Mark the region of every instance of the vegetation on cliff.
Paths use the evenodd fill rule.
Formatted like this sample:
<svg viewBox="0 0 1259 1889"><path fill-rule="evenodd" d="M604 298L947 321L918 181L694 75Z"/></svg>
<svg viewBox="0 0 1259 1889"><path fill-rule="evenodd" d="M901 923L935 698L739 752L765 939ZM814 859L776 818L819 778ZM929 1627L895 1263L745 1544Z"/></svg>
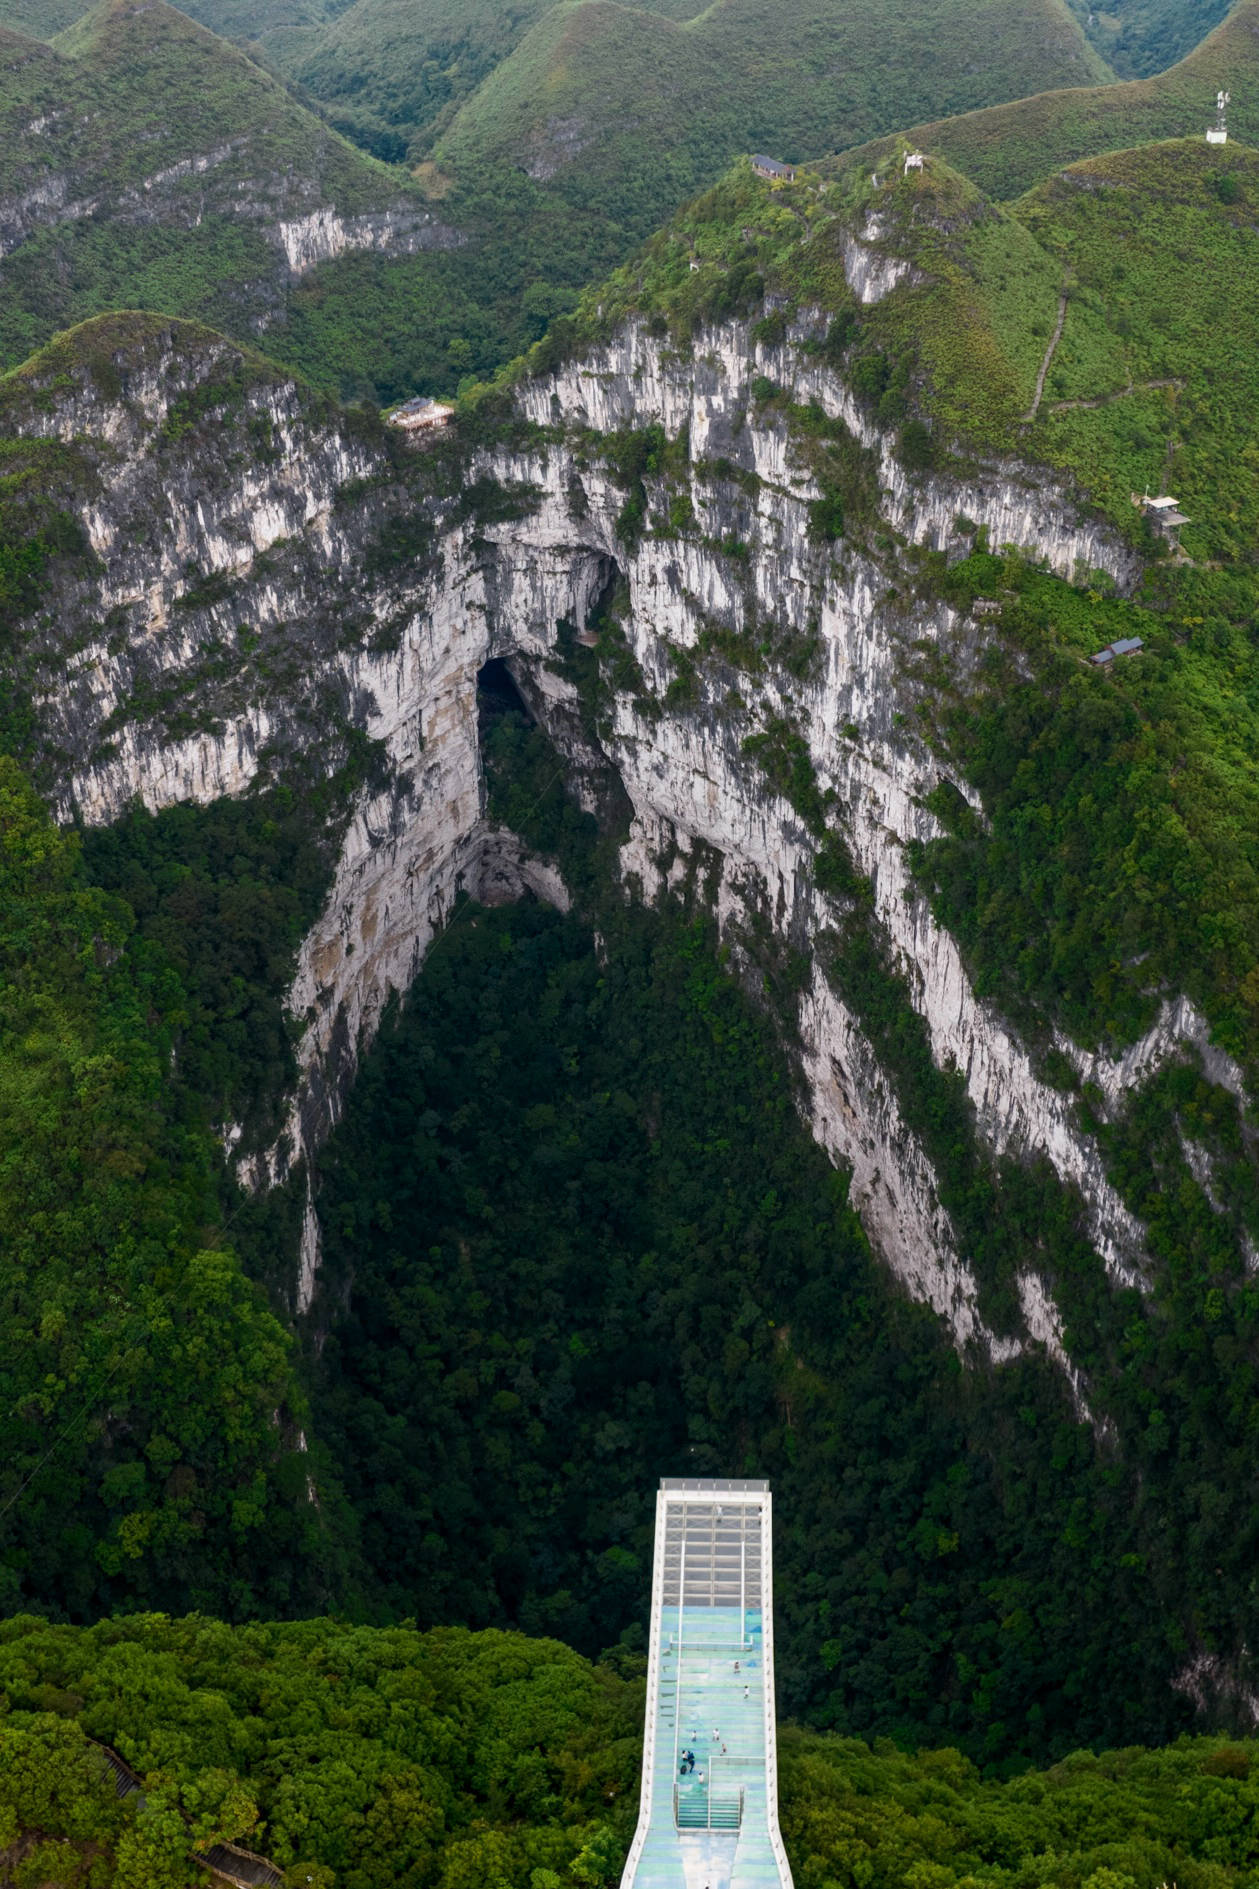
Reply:
<svg viewBox="0 0 1259 1889"><path fill-rule="evenodd" d="M49 45L4 32L0 79L0 199L6 219L5 292L0 309L0 367L13 367L59 329L113 309L138 308L206 320L248 342L266 329L268 346L285 352L285 320L295 289L279 226L293 224L300 251L302 221L322 212L325 219L392 218L404 249L409 233L439 220L409 174L378 163L345 141L246 55L161 1L105 0ZM342 386L340 365L332 348L308 353L299 364L325 385ZM394 261L402 279L392 286L398 307L421 270L422 257ZM347 383L360 394L389 379L385 360L374 354L365 380ZM434 227L434 241L454 240L444 227Z"/></svg>
<svg viewBox="0 0 1259 1889"><path fill-rule="evenodd" d="M920 61L921 9L903 11L891 40L883 8L859 14L823 0L786 40L766 0L732 0L685 28L670 16L677 8L551 7L517 46L531 10L432 6L419 21L364 2L339 15L320 46L303 37L321 12L318 0L269 21L306 78L334 99L330 126L245 53L167 6L104 0L48 45L2 30L6 51L0 74L0 203L8 203L19 241L7 246L0 365L13 365L60 328L115 307L134 307L208 320L348 397L391 400L417 388L451 390L469 373L485 373L537 338L591 276L611 268L693 189L710 181L749 138L776 147L827 149L893 124L911 95L922 112L958 108L1096 74L1096 62L1062 0L979 0L990 57L976 67L971 26L939 7L933 61ZM404 228L387 255L362 252L290 276L276 226L316 214L342 219L364 214L430 228L431 251L409 256ZM554 181L503 132L533 144L572 112L575 145L593 152ZM460 99L467 101L442 163L415 176L398 160L418 157ZM0 15L7 24L47 31L71 16L25 4ZM192 10L223 32L249 31L240 9L200 5ZM836 88L834 71L869 59L881 77ZM799 84L798 33L817 41L806 85ZM341 130L376 154L351 148Z"/></svg>
<svg viewBox="0 0 1259 1889"><path fill-rule="evenodd" d="M182 991L160 957L131 947L132 917L125 905L91 886L82 870L77 837L57 829L10 759L0 760L0 1266L0 1375L6 1388L0 1419L0 1604L10 1610L26 1599L84 1617L129 1598L234 1611L244 1605L289 1606L320 1591L319 1517L300 1499L306 1477L297 1442L305 1405L294 1376L291 1340L227 1245L217 1206L217 1160L206 1118L184 1119L172 1098L166 1074L182 1020Z"/></svg>
<svg viewBox="0 0 1259 1889"><path fill-rule="evenodd" d="M1234 1516L1216 1521L1197 1501L1200 1478L1240 1473L1250 1378L1256 1297L1201 1254L1173 1271L1177 1340L1130 1294L1111 1295L1071 1198L1049 1177L985 1161L954 1079L933 1068L921 1021L858 926L833 967L941 1176L942 1194L997 1315L1029 1255L1063 1294L1100 1409L1122 1424L1123 1454L1101 1460L1057 1373L1039 1361L962 1374L933 1317L892 1295L792 1107L767 1027L715 965L705 925L681 908L648 915L600 891L598 829L561 790L557 760L539 732L508 714L489 736L495 812L555 857L588 902L581 921L535 910L463 911L432 956L406 1009L373 1048L325 1161L321 1206L330 1307L348 1284L348 1313L334 1316L313 1382L313 1411L359 1520L366 1607L556 1633L592 1653L623 1629L632 1646L647 1604L655 1473L767 1474L778 1492L779 1683L784 1708L817 1723L924 1741L955 1740L982 1759L1061 1752L1078 1740L1169 1736L1188 1710L1167 1683L1186 1655L1180 1596L1191 1590L1213 1636L1244 1602L1254 1542ZM755 937L744 941L770 998L790 1017L802 966ZM1208 1287L1224 1351L1204 1359L1192 1343Z"/></svg>
<svg viewBox="0 0 1259 1889"><path fill-rule="evenodd" d="M1085 1044L1129 1042L1151 1023L1166 993L1187 990L1209 1015L1219 1041L1253 1067L1259 1052L1259 908L1252 627L1259 596L1248 553L1259 518L1259 477L1251 437L1259 296L1252 255L1259 155L1185 140L1082 161L1007 209L994 205L938 158L905 175L898 161L770 192L743 165L598 289L530 357L533 372L597 344L633 317L689 348L711 323L740 314L766 346L780 345L798 314L815 337L798 344L841 376L913 474L962 479L1004 453L1047 464L1148 561L1134 599L1121 602L1107 578L1081 571L1076 586L1031 570L1020 557L950 565L945 553L893 557L888 578L919 602L942 599L965 613L980 594L1001 601L987 672L958 684L947 647L923 673L922 717L982 793L995 828L971 820L941 873L955 888L941 914L969 949L980 987L1024 1020L1056 1021ZM1172 490L1188 512L1183 558L1168 557L1132 496ZM862 305L847 283L853 245L907 272L876 305ZM1142 656L1101 675L1088 656L1124 634L1144 639ZM765 378L759 409L772 423L785 397ZM953 560L969 536L962 520Z"/></svg>
<svg viewBox="0 0 1259 1889"><path fill-rule="evenodd" d="M854 907L828 958L932 1159L991 1313L1033 1260L1061 1305L1104 1448L1042 1359L965 1377L931 1315L894 1297L796 1109L773 1027L726 974L695 883L660 913L630 910L601 883L608 838L558 790L559 761L516 715L489 731L492 812L564 863L579 914L462 909L370 1057L324 1164L326 1330L300 1365L249 1269L278 1287L265 1215L225 1197L213 1135L241 1116L269 1124L292 1063L280 992L327 878L326 809L282 788L238 806L134 816L82 846L53 830L10 763L0 775L0 944L9 995L0 1023L0 1269L6 1305L0 1596L88 1618L116 1605L285 1613L335 1602L363 1616L554 1631L592 1655L623 1634L608 1671L534 1642L332 1628L105 1627L12 1630L0 1746L18 1780L17 1829L53 1842L117 1845L119 1880L183 1880L189 1822L367 1884L381 1846L420 1883L611 1881L632 1806L631 1671L645 1607L651 1483L662 1468L770 1473L779 1489L783 1698L818 1726L951 1744L1002 1768L1100 1741L1174 1735L1191 1708L1169 1683L1194 1653L1244 1645L1253 1615L1253 1447L1259 1296L1242 1257L1259 1224L1249 1127L1230 1092L1181 1063L1117 1112L1078 1082L1055 1032L1113 1051L1186 991L1252 1077L1259 1054L1255 591L1255 154L1179 141L1080 161L1003 206L939 158L906 175L897 147L770 193L745 167L691 208L538 345L536 372L635 314L681 349L734 313L774 345L797 316L916 479L1018 452L1068 479L1150 565L1131 599L1089 572L1068 585L954 522L953 558L883 541L884 572L906 608L997 602L979 672L919 647L905 658L924 733L983 796L985 819L942 788L942 834L913 863L984 995L1013 1017L1099 1140L1110 1174L1149 1229L1150 1294L1111 1290L1070 1195L1039 1173L995 1170L832 850L832 884ZM1247 1751L1067 1761L1051 1777L983 1787L966 1763L804 1740L791 1747L801 1883L1062 1882L1071 1889L1218 1888L1252 1866ZM267 345L350 383L459 373L500 344L484 284L524 334L545 324L556 278L622 243L649 198L631 166L613 230L600 207L552 191L535 296L517 296L534 183L489 169L476 200L487 223L510 201L512 254L442 262L466 293L422 341L390 329L400 277L387 262L320 275ZM92 472L60 441L7 445L0 484L0 617L25 620L55 560L88 562L68 498ZM751 399L801 450L824 433L853 476L814 501L815 541L843 547L873 480L873 455L760 376ZM463 1724L492 1709L480 1661L571 1699L550 1720L509 1717L479 1773L445 1768ZM622 542L689 523L652 505L674 445L657 429L607 443L624 491ZM262 1731L281 1665L339 1688L352 1661L367 1674L352 1712L305 1718L301 1751ZM97 1799L75 1725L158 1774L144 1819ZM749 748L825 840L827 811L784 726ZM740 961L782 1023L808 968L766 932ZM1191 513L1184 561L1160 554L1130 495L1171 485ZM861 304L847 282L853 242L909 271L882 301ZM162 1707L139 1723L91 1692L122 1664ZM398 1698L399 1745L348 1761L344 1739L379 1735L366 1698ZM408 1704L428 1687L449 1718L420 1762ZM215 1747L171 1677L218 1694ZM95 1866L74 1849L32 1852L31 1879ZM1103 675L1087 655L1134 631L1143 653ZM1064 117L1008 175L1079 136ZM99 229L85 235L123 276L136 262ZM685 713L695 680L681 661L666 706ZM1100 1820L1107 1842L1071 1848L1078 1818ZM31 691L15 686L6 705L14 743ZM215 294L244 267L208 262ZM570 674L600 663L564 643Z"/></svg>

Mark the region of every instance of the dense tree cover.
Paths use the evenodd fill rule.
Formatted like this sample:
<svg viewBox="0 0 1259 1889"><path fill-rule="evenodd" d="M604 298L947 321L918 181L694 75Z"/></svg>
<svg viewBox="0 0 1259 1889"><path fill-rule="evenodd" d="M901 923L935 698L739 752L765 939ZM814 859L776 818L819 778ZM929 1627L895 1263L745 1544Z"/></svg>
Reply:
<svg viewBox="0 0 1259 1889"><path fill-rule="evenodd" d="M348 110L347 127L361 137L375 127L392 133L404 156L408 148L426 149L467 99L554 0L424 0L421 7L404 0L359 0L329 23L293 63L300 82L337 112Z"/></svg>
<svg viewBox="0 0 1259 1889"><path fill-rule="evenodd" d="M978 1756L1059 1752L1083 1738L1163 1736L1188 1713L1166 1682L1186 1654L1184 1593L1193 1592L1203 1629L1229 1641L1247 1608L1248 1530L1198 1507L1198 1471L1143 1452L1099 1458L1056 1373L1036 1363L964 1374L930 1314L897 1298L867 1251L836 1176L799 1121L769 1025L719 966L706 924L682 909L654 914L601 895L596 824L567 801L549 744L509 712L487 734L496 813L562 859L587 916L465 908L434 951L405 1009L374 1046L321 1168L327 1334L313 1378L314 1412L359 1520L363 1573L354 1604L375 1614L553 1630L588 1652L642 1630L649 1578L652 1487L660 1472L766 1473L778 1490L780 1679L786 1705L820 1723L962 1742ZM1067 1198L1024 1177L1005 1195L971 1151L965 1109L926 1056L923 1121L937 1124L958 1221L991 1245L995 1279L1026 1261L1063 1269L1071 1308L1094 1328L1122 1330L1136 1308L1112 1297ZM882 1003L892 1079L908 1081L907 1001L856 958L844 971L875 1032ZM760 972L789 1015L797 966L770 956ZM1145 1398L1156 1359L1143 1355L1132 1385ZM1245 1483L1245 1445L1224 1473Z"/></svg>
<svg viewBox="0 0 1259 1889"><path fill-rule="evenodd" d="M383 1882L444 1889L603 1889L616 1881L637 1804L642 1688L550 1641L507 1634L351 1628L324 1620L233 1628L214 1621L149 1615L74 1630L18 1617L0 1627L0 1875L16 1832L38 1839L38 1849L19 1864L18 1883L75 1885L103 1881L89 1845L105 1845L114 1889L177 1889L201 1880L191 1855L225 1839L261 1851L304 1886L377 1889ZM113 1746L144 1779L145 1801L121 1804L89 1740Z"/></svg>
<svg viewBox="0 0 1259 1889"><path fill-rule="evenodd" d="M315 1438L332 1446L337 1475L315 1454L325 1540L309 1572L358 1611L561 1632L589 1651L642 1629L650 1558L651 1488L662 1469L761 1470L779 1488L783 1697L821 1723L963 1742L977 1756L1060 1751L1081 1738L1164 1736L1182 1715L1165 1682L1185 1655L1185 1595L1210 1643L1233 1644L1243 1627L1253 1544L1234 1507L1219 1508L1210 1491L1248 1486L1254 1308L1228 1234L1188 1175L1173 1121L1212 1151L1235 1213L1253 1211L1235 1104L1184 1072L1106 1143L1169 1268L1165 1306L1148 1322L1135 1295L1112 1295L1062 1190L1020 1172L989 1172L954 1082L933 1067L920 1023L859 924L827 965L875 1038L908 1118L926 1138L998 1323L1014 1270L1028 1259L1051 1274L1096 1407L1118 1421L1122 1455L1099 1461L1056 1376L1033 1367L964 1377L927 1312L898 1302L869 1256L835 1177L798 1120L770 1030L719 968L706 927L693 914L636 912L602 892L600 829L562 792L557 756L510 711L487 731L496 814L561 859L603 941L597 958L585 922L536 911L463 912L436 949L405 1014L371 1054L324 1172L325 1277L350 1292L314 1367ZM280 1067L279 996L296 930L319 889L319 849L281 794L253 804L144 816L87 842L92 868L133 899L141 921L125 955L130 975L171 980L181 1134L204 1132L207 1098L260 1096ZM313 1521L296 1478L268 1501L268 1548ZM222 1538L212 1527L183 1564L198 1596L217 1592ZM267 1562L276 1598L239 1579L231 1606L301 1604L278 1555ZM268 1216L251 1207L237 1223L254 1265L275 1269ZM764 959L766 990L789 1016L797 966ZM948 581L990 589L993 572L978 558ZM124 1569L154 1599L180 1592Z"/></svg>
<svg viewBox="0 0 1259 1889"><path fill-rule="evenodd" d="M963 942L983 993L995 997L1035 1037L1057 1020L1081 1043L1117 1049L1151 1025L1166 994L1187 990L1211 1017L1219 1041L1248 1063L1259 1054L1259 786L1249 758L1259 726L1253 689L1254 633L1250 584L1192 572L1167 575L1176 615L1077 591L1012 559L979 555L938 579L959 600L984 589L1002 592L1002 639L991 653L981 686L939 698L944 734L982 796L988 820L981 822L946 788L936 801L952 833L921 856L942 916ZM1125 633L1144 637L1145 648L1108 674L1087 663L1086 655Z"/></svg>
<svg viewBox="0 0 1259 1889"><path fill-rule="evenodd" d="M1187 55L1229 12L1229 0L1116 0L1104 11L1089 6L1086 0L1069 0L1089 39L1121 79L1132 79L1162 72Z"/></svg>
<svg viewBox="0 0 1259 1889"><path fill-rule="evenodd" d="M788 1730L782 1742L783 1831L798 1889L827 1889L834 1883L893 1889L893 1885L999 1884L1028 1889L1041 1884L1071 1885L1073 1889L1164 1889L1169 1882L1198 1889L1253 1872L1255 1865L1253 1746L1185 1739L1162 1751L1074 1752L1047 1772L1026 1771L1004 1783L985 1780L954 1750L927 1750L908 1757L878 1740L871 1750L855 1742L806 1736Z"/></svg>
<svg viewBox="0 0 1259 1889"><path fill-rule="evenodd" d="M361 776L364 756L357 756L332 779L282 786L207 808L177 805L156 816L136 807L111 827L89 831L83 841L85 868L94 883L125 900L145 948L178 977L183 996L177 1043L176 1077L185 1104L203 1122L244 1127L247 1147L267 1143L279 1127L279 1113L295 1071L291 1025L282 1008L298 945L319 911L330 877L329 815L343 807L350 783Z"/></svg>
<svg viewBox="0 0 1259 1889"><path fill-rule="evenodd" d="M325 1620L231 1628L212 1621L148 1615L75 1629L24 1617L0 1623L0 1868L20 1886L111 1884L117 1889L183 1889L201 1879L192 1857L218 1840L235 1840L272 1858L296 1885L332 1889L614 1889L637 1813L643 1693L638 1660L591 1664L554 1642L493 1631L352 1628ZM1076 1752L1047 1771L987 1779L952 1748L907 1755L885 1740L868 1744L786 1728L780 1734L781 1820L799 1889L988 1886L999 1889L1157 1889L1228 1889L1252 1882L1258 1856L1256 1746L1187 1738L1163 1751ZM119 1751L144 1778L145 1797L119 1803L98 1751L101 1742Z"/></svg>
<svg viewBox="0 0 1259 1889"><path fill-rule="evenodd" d="M303 1404L293 1376L289 1338L225 1245L217 1207L215 1150L207 1128L172 1109L165 1075L181 1019L182 991L163 962L130 946L134 920L125 905L87 883L75 835L58 831L11 760L0 760L0 1376L6 1388L0 1419L0 1593L9 1608L26 1596L83 1616L132 1597L237 1610L319 1593L318 1517L302 1502L305 1474L294 1442ZM296 1558L307 1565L292 1586Z"/></svg>

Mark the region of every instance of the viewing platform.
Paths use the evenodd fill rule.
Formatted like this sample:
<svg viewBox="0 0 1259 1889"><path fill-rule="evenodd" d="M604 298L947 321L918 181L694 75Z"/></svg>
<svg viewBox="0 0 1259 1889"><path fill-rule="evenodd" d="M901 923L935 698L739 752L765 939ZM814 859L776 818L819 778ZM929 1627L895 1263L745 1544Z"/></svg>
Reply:
<svg viewBox="0 0 1259 1889"><path fill-rule="evenodd" d="M658 1492L641 1799L638 1824L622 1878L622 1889L791 1889L792 1880L779 1831L773 1670L771 1500L768 1482L665 1479Z"/></svg>

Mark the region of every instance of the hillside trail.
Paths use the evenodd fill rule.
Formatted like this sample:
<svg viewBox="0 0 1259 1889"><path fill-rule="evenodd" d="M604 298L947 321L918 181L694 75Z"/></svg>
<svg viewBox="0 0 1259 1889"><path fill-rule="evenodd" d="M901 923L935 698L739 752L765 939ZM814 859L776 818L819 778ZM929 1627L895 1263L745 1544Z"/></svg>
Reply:
<svg viewBox="0 0 1259 1889"><path fill-rule="evenodd" d="M1031 424L1036 418L1043 395L1045 383L1050 366L1064 329L1068 297L1065 277L1060 294L1056 325L1039 370L1033 402L1024 419L1024 424Z"/></svg>
<svg viewBox="0 0 1259 1889"><path fill-rule="evenodd" d="M1174 389L1179 392L1183 387L1183 382L1175 377L1148 381L1140 383L1129 382L1126 387L1108 395L1085 399L1075 399L1052 403L1048 411L1055 414L1078 410L1094 410L1126 398L1136 393Z"/></svg>

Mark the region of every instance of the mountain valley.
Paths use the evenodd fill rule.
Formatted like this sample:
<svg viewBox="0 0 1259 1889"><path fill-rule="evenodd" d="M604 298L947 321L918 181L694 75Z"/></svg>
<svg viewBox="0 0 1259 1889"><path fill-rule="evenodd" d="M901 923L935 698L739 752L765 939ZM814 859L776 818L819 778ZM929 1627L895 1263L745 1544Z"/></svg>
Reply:
<svg viewBox="0 0 1259 1889"><path fill-rule="evenodd" d="M4 36L0 414L0 1385L0 1883L186 1884L214 1843L246 1844L293 1883L535 1889L616 1883L634 1822L657 1477L768 1477L774 1486L784 1833L799 1884L1222 1889L1253 1874L1259 1312L1259 786L1256 153L1247 142L1258 0L1243 2L1174 68L1115 84L1066 8L1035 27L1002 0L982 72L956 53L881 93L859 19L800 8L801 46L766 54L759 8L718 8L712 48L679 7L428 10L467 47L414 93L405 165L163 1L111 0L49 41ZM273 59L348 73L354 33L385 57L384 16L361 0L336 20L241 14ZM409 434L375 404L422 386L453 397L449 419ZM739 152L756 93L793 176L763 178ZM923 30L873 13L900 72ZM143 1782L137 1799L102 1783L102 1744ZM634 114L623 89L648 69L662 80ZM1230 86L1228 143L1202 136Z"/></svg>

